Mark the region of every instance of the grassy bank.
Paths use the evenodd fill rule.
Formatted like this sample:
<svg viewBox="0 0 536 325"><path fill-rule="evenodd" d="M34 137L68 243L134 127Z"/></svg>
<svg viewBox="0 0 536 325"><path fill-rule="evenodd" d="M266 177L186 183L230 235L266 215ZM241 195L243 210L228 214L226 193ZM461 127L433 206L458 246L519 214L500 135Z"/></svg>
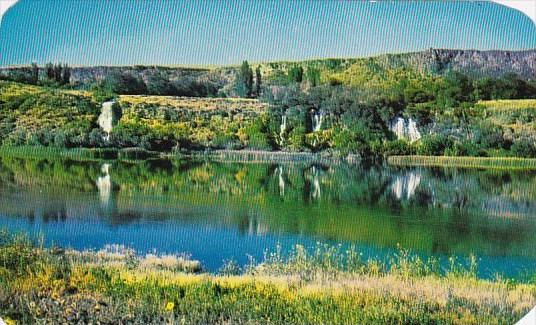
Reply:
<svg viewBox="0 0 536 325"><path fill-rule="evenodd" d="M426 166L449 167L472 168L510 169L536 169L536 159L532 159L508 157L459 157L437 156L390 156L387 160L388 164L396 166Z"/></svg>
<svg viewBox="0 0 536 325"><path fill-rule="evenodd" d="M353 250L344 251L340 248L319 246L316 251L308 252L299 245L287 256L277 251L267 254L262 262L253 262L242 270L233 262L225 263L218 274L201 273L200 264L183 256L140 256L127 249L115 247L96 252L80 252L56 249L45 249L31 245L27 238L0 233L0 315L17 323L111 323L222 324L236 323L247 324L417 324L512 324L536 304L536 286L534 282L518 283L498 279L491 281L480 280L475 277L477 267L474 258L463 264L453 260L447 269L440 270L434 260L424 261L403 251L391 256L388 261L362 260L361 255Z"/></svg>
<svg viewBox="0 0 536 325"><path fill-rule="evenodd" d="M15 147L11 146L0 146L0 156L6 156L18 158L44 159L49 158L77 160L87 161L96 160L111 160L115 159L134 160L159 157L160 153L150 151L140 148L126 148L122 149L110 148L70 148L72 149L54 147L34 146L19 146Z"/></svg>

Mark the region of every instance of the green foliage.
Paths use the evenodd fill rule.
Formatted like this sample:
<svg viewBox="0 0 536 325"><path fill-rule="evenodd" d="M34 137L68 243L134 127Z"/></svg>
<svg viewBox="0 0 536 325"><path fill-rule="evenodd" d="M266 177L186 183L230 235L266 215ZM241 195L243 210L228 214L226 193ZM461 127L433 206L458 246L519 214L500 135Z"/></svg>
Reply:
<svg viewBox="0 0 536 325"><path fill-rule="evenodd" d="M255 93L256 97L257 97L261 96L262 92L262 80L261 67L259 66L257 66L255 70L255 76L256 74L255 81Z"/></svg>
<svg viewBox="0 0 536 325"><path fill-rule="evenodd" d="M384 156L409 155L416 154L416 150L415 146L408 142L404 140L395 140L393 141L386 141L383 145L382 152Z"/></svg>
<svg viewBox="0 0 536 325"><path fill-rule="evenodd" d="M266 117L258 117L243 127L242 132L245 136L243 139L245 146L248 148L259 150L272 150L272 142L269 136L267 121Z"/></svg>
<svg viewBox="0 0 536 325"><path fill-rule="evenodd" d="M0 105L0 116L2 120L0 131L0 139L4 144L13 145L35 145L71 147L89 146L88 135L95 126L99 110L94 102L84 95L71 94L60 91L37 87L33 88L19 84L7 83L0 83L0 102L4 100L8 101L8 105Z"/></svg>
<svg viewBox="0 0 536 325"><path fill-rule="evenodd" d="M451 146L452 141L449 137L442 135L427 135L422 138L417 148L417 154L421 155L436 156L440 156L444 154L445 149Z"/></svg>
<svg viewBox="0 0 536 325"><path fill-rule="evenodd" d="M533 139L522 138L514 142L511 147L511 150L514 155L518 157L521 157L536 158L536 145Z"/></svg>
<svg viewBox="0 0 536 325"><path fill-rule="evenodd" d="M102 87L105 89L110 89L113 93L122 94L147 94L147 87L143 79L139 76L128 73L114 72L108 76L104 79Z"/></svg>
<svg viewBox="0 0 536 325"><path fill-rule="evenodd" d="M290 82L299 83L300 83L303 81L303 77L304 73L303 67L300 66L302 65L297 65L292 67L291 67L288 72L288 78Z"/></svg>
<svg viewBox="0 0 536 325"><path fill-rule="evenodd" d="M244 97L251 98L253 94L253 72L247 61L243 61L237 74L235 84L235 89L237 93L240 97Z"/></svg>
<svg viewBox="0 0 536 325"><path fill-rule="evenodd" d="M308 67L305 74L307 82L310 87L314 87L319 86L321 82L321 78L320 71L317 69L313 67Z"/></svg>

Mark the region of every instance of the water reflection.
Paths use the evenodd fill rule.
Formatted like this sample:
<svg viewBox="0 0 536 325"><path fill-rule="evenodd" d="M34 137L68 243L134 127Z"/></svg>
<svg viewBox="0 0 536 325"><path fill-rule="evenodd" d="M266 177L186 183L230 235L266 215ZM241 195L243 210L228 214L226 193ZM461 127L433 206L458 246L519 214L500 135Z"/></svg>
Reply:
<svg viewBox="0 0 536 325"><path fill-rule="evenodd" d="M111 178L109 173L110 165L109 163L103 163L101 170L104 175L97 178L96 185L98 189L101 204L103 208L110 206L111 201L111 197L112 187Z"/></svg>
<svg viewBox="0 0 536 325"><path fill-rule="evenodd" d="M328 241L359 244L380 249L394 249L398 245L428 254L463 254L476 253L482 256L494 256L510 259L520 257L536 263L536 174L532 172L517 172L414 168L400 169L377 166L370 167L312 164L259 164L161 160L135 163L117 162L102 164L98 163L48 160L24 160L3 157L0 161L0 226L24 225L25 229L45 231L45 237L52 237L78 247L102 241L119 240L118 232L131 231L126 244L137 243L155 248L182 250L194 241L186 243L176 236L185 226L190 230L183 237L194 236L203 243L214 242L215 252L202 245L194 248L221 260L226 253L221 248L244 256L252 250L266 248L269 242L289 238L295 241ZM159 233L154 233L156 225L164 227ZM60 230L72 226L79 230ZM253 238L250 246L244 244Z"/></svg>
<svg viewBox="0 0 536 325"><path fill-rule="evenodd" d="M394 181L391 186L393 193L398 200L404 199L408 200L412 199L415 194L415 192L420 183L421 179L420 172L416 171L410 171L403 174L394 176Z"/></svg>

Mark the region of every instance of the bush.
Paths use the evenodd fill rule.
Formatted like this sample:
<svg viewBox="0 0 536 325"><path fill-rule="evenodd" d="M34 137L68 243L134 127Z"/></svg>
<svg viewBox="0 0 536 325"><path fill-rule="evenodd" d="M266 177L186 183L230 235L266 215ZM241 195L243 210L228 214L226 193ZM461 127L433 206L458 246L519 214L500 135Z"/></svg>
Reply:
<svg viewBox="0 0 536 325"><path fill-rule="evenodd" d="M442 135L427 135L422 137L418 146L417 147L417 154L421 155L440 156L444 154L445 148L451 147L452 141L449 137Z"/></svg>
<svg viewBox="0 0 536 325"><path fill-rule="evenodd" d="M387 141L383 143L383 156L405 155L412 155L416 153L416 148L410 143L404 140L397 140L393 141Z"/></svg>
<svg viewBox="0 0 536 325"><path fill-rule="evenodd" d="M523 138L515 141L514 142L511 147L511 150L514 155L518 157L535 158L536 158L536 146L535 141L527 138Z"/></svg>

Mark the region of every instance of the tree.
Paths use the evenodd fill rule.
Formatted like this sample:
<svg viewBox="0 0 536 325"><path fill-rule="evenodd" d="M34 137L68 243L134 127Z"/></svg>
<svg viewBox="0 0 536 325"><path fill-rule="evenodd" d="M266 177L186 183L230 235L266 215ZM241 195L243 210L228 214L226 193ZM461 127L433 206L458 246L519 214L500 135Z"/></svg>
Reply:
<svg viewBox="0 0 536 325"><path fill-rule="evenodd" d="M35 62L34 61L31 65L31 83L37 84L39 80L39 68Z"/></svg>
<svg viewBox="0 0 536 325"><path fill-rule="evenodd" d="M50 62L45 65L45 71L47 79L52 80L54 79L54 65Z"/></svg>
<svg viewBox="0 0 536 325"><path fill-rule="evenodd" d="M257 97L259 97L261 95L262 87L262 79L260 66L257 66L256 71L255 69L256 77L256 87L255 92Z"/></svg>
<svg viewBox="0 0 536 325"><path fill-rule="evenodd" d="M71 72L71 68L66 64L64 64L62 74L62 83L65 84L69 84L70 82Z"/></svg>
<svg viewBox="0 0 536 325"><path fill-rule="evenodd" d="M62 67L60 63L54 65L54 80L59 83L63 82L62 81Z"/></svg>
<svg viewBox="0 0 536 325"><path fill-rule="evenodd" d="M303 80L304 69L300 66L294 66L290 68L288 72L288 77L291 82L301 83Z"/></svg>
<svg viewBox="0 0 536 325"><path fill-rule="evenodd" d="M159 71L153 74L148 77L147 88L148 93L152 95L175 95L175 89L167 76L167 75Z"/></svg>
<svg viewBox="0 0 536 325"><path fill-rule="evenodd" d="M320 83L320 72L318 69L311 67L309 67L306 72L306 79L310 87L315 87L319 85Z"/></svg>
<svg viewBox="0 0 536 325"><path fill-rule="evenodd" d="M244 97L252 97L253 91L253 72L247 61L243 61L238 73L235 86L237 92L239 96Z"/></svg>

